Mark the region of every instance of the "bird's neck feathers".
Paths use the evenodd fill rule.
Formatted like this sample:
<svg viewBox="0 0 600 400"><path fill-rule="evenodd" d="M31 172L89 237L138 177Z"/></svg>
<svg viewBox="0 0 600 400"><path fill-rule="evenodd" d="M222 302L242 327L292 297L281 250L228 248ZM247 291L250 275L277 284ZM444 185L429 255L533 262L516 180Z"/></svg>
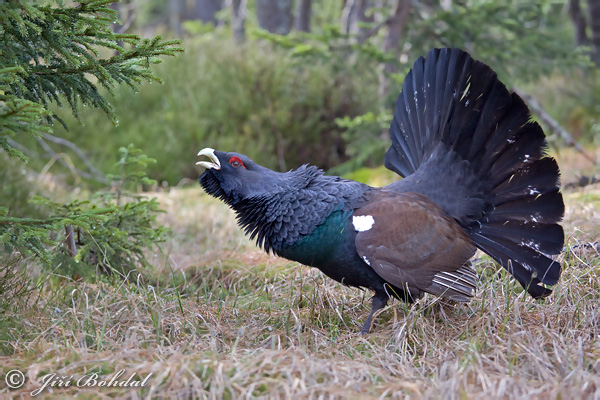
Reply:
<svg viewBox="0 0 600 400"><path fill-rule="evenodd" d="M268 252L272 250L276 253L285 246L294 243L302 237L309 234L334 211L350 207L362 196L367 187L357 182L345 180L335 176L324 175L323 171L313 166L304 166L283 174L277 174L277 178L269 182L270 189L256 195L234 201L228 203L236 212L238 223L252 239L256 239L258 246L264 248Z"/></svg>

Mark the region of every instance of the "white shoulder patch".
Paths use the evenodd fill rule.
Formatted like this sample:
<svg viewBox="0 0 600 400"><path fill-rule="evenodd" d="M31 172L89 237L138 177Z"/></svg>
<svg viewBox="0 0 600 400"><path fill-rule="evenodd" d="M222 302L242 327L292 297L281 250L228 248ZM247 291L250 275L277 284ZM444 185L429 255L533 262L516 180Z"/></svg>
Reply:
<svg viewBox="0 0 600 400"><path fill-rule="evenodd" d="M364 256L362 257L365 263L370 266L371 264L369 260Z"/></svg>
<svg viewBox="0 0 600 400"><path fill-rule="evenodd" d="M363 216L353 216L352 222L354 227L356 231L360 232L367 231L371 229L375 222L373 216L369 215L365 215Z"/></svg>

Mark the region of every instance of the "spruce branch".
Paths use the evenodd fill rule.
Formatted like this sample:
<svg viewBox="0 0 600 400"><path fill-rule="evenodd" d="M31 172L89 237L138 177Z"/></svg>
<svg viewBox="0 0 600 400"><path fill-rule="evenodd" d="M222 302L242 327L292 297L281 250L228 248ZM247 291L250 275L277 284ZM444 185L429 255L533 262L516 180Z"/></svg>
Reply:
<svg viewBox="0 0 600 400"><path fill-rule="evenodd" d="M167 56L173 56L183 51L178 40L164 40L158 36L151 39L142 39L136 35L112 32L112 26L118 19L118 13L109 7L115 0L82 0L69 7L61 3L41 6L24 0L14 0L0 3L0 147L10 155L26 160L27 149L18 143L18 138L25 134L34 135L47 154L65 163L47 142L51 142L67 147L77 154L88 168L89 172L77 170L78 174L106 182L107 177L90 164L85 155L73 143L52 135L51 122L65 123L47 108L52 103L60 106L66 102L75 117L79 118L79 107L84 104L100 109L116 124L116 115L112 107L98 88L103 87L109 94L118 85L125 84L133 88L144 82L162 82L150 68ZM132 267L136 263L146 264L145 250L165 240L166 228L155 225L156 213L160 212L159 202L139 196L129 196L132 200L121 205L109 191L88 201L76 201L66 204L55 203L48 199L35 198L31 201L52 210L52 215L44 219L20 218L10 216L7 207L0 207L0 246L10 249L24 257L35 255L47 263L62 263L60 242L67 243L67 253L72 261L99 264L107 271ZM122 166L124 182L151 183L141 168L152 161L138 150L130 147ZM78 234L78 241L74 241L75 230ZM121 187L119 197L125 188Z"/></svg>
<svg viewBox="0 0 600 400"><path fill-rule="evenodd" d="M79 107L84 104L100 109L116 124L117 119L114 110L97 88L104 87L110 94L116 85L125 84L133 88L146 81L162 82L151 70L152 65L161 62L161 57L174 55L183 50L178 40L164 40L159 36L149 39L142 39L136 35L112 32L112 24L118 20L118 13L109 7L111 0L83 0L73 7L41 6L29 4L25 1L0 2L0 94L8 99L0 98L0 107L7 104L8 112L0 113L0 145L12 155L25 159L25 154L11 148L4 136L12 137L21 132L32 131L32 124L40 126L46 121L55 120L64 124L57 116L47 110L51 102L61 106L64 101L79 120ZM114 54L108 58L101 55L110 53ZM44 132L51 133L51 129L44 127ZM17 122L9 119L17 115ZM22 122L29 123L25 127Z"/></svg>

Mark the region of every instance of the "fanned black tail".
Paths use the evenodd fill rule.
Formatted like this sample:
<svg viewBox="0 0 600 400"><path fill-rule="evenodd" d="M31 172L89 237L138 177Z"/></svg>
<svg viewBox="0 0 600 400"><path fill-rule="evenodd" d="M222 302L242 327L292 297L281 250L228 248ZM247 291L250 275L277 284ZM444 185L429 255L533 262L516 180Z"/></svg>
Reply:
<svg viewBox="0 0 600 400"><path fill-rule="evenodd" d="M551 291L540 284L552 285L557 283L561 270L560 264L549 257L562 251L564 239L563 228L559 225L564 213L564 204L559 188L559 169L555 160L544 156L546 145L545 135L539 125L532 121L528 108L519 96L510 93L488 66L471 58L467 53L457 49L434 49L424 58L418 59L405 79L402 92L397 100L394 119L390 128L392 144L385 157L385 166L406 178L388 186L392 190L404 192L409 191L422 193L438 203L465 228L476 245L506 268L534 298L550 295Z"/></svg>

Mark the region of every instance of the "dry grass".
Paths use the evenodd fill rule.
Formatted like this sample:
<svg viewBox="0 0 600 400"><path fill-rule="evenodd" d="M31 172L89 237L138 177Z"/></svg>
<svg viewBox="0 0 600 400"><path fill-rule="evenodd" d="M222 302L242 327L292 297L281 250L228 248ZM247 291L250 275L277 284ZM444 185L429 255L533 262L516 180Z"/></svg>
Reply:
<svg viewBox="0 0 600 400"><path fill-rule="evenodd" d="M567 267L552 297L540 302L527 298L503 271L498 271L485 256L476 265L482 278L479 293L469 305L445 303L430 297L411 307L394 301L377 319L374 333L367 336L356 335L368 311L370 293L344 287L322 276L318 271L263 254L244 238L227 208L194 188L159 195L168 212L163 218L175 231L166 253L155 256L156 268L127 283L99 279L94 285L52 276L24 305L17 304L2 317L0 347L7 356L0 357L1 372L16 368L26 372L27 382L21 390L8 390L0 379L0 396L26 399L48 373L78 377L96 370L105 377L121 369L144 376L153 373L145 389L97 388L47 388L43 395L50 398L78 397L237 398L467 398L524 398L555 399L600 398L600 255L597 248L571 247L561 257ZM567 211L565 223L568 247L597 240L600 232L600 185L566 193Z"/></svg>

